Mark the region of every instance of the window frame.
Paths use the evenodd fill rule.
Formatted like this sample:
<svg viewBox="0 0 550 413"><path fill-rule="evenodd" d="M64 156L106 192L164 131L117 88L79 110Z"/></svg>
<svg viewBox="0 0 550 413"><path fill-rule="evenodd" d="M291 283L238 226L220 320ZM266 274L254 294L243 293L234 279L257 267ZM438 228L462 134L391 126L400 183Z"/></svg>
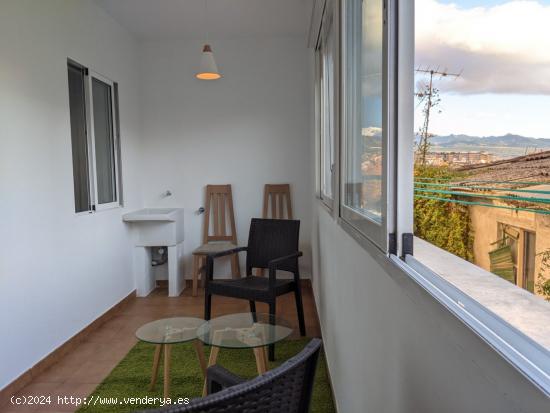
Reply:
<svg viewBox="0 0 550 413"><path fill-rule="evenodd" d="M346 179L348 164L347 155L349 143L348 138L353 140L356 132L350 122L354 107L350 100L356 100L355 95L351 95L350 90L358 91L356 85L351 82L348 71L355 69L349 67L352 56L351 38L350 34L353 27L349 16L362 16L362 13L357 13L362 4L362 0L342 0L341 25L342 46L341 65L341 97L340 110L342 119L340 144L341 152L339 172L341 178L338 184L339 189L340 207L339 219L346 224L342 227L349 232L350 227L354 229L352 235L356 237L358 232L368 241L384 252L390 252L389 234L394 233L395 223L395 209L394 205L395 181L395 175L392 167L395 163L395 144L396 138L395 133L396 111L392 109L396 103L394 87L395 75L394 67L396 62L396 37L395 2L383 1L384 7L383 13L382 84L382 169L381 219L379 222L357 211L353 208L345 204ZM356 57L352 63L357 63Z"/></svg>
<svg viewBox="0 0 550 413"><path fill-rule="evenodd" d="M89 210L76 211L76 198L74 206L76 215L86 215L95 212L122 207L122 192L121 159L119 121L118 94L118 84L112 80L97 72L90 69L71 59L67 59L67 71L70 66L83 70L84 80L84 99L85 111L87 159ZM115 189L114 193L115 201L104 203L99 202L97 167L93 105L94 100L93 93L93 80L95 79L109 86L110 90L110 96L111 128L113 152L113 178Z"/></svg>
<svg viewBox="0 0 550 413"><path fill-rule="evenodd" d="M327 209L333 213L337 210L339 199L338 181L339 177L339 160L340 124L339 98L340 82L340 7L338 0L326 0L323 5L319 25L317 38L314 44L315 50L315 107L316 113L315 117L317 142L316 165L317 197ZM332 30L333 54L333 84L332 97L333 101L332 126L332 138L333 160L331 174L332 197L323 191L323 182L326 165L324 161L325 153L325 141L323 132L324 110L323 100L324 96L323 91L323 54L321 50L325 44L329 30Z"/></svg>
<svg viewBox="0 0 550 413"><path fill-rule="evenodd" d="M410 134L414 133L414 68L415 46L414 35L415 13L414 1L404 0L386 0L392 4L399 3L395 13L399 25L396 44L397 62L396 84L397 138L395 172L395 210L400 212L396 216L396 253L389 256L389 264L399 271L393 275L405 274L450 312L544 394L550 398L550 353L537 342L507 322L501 317L425 265L415 257L412 244L408 247L404 241L406 236L413 240L414 180L412 167L414 162L413 140ZM464 260L465 265L474 265Z"/></svg>
<svg viewBox="0 0 550 413"><path fill-rule="evenodd" d="M95 205L95 210L98 211L120 207L119 182L119 148L116 130L116 126L115 91L115 82L90 69L87 76L88 94L88 106L87 110L88 116L87 122L90 133L88 141L91 148L91 159L89 160L92 164L92 188L93 200L92 204ZM99 203L99 195L97 171L97 163L95 139L96 139L95 132L93 106L94 98L92 85L95 78L110 87L110 94L111 130L113 141L113 160L115 192L115 200L107 203Z"/></svg>
<svg viewBox="0 0 550 413"><path fill-rule="evenodd" d="M87 97L87 91L88 87L86 79L87 69L81 65L69 59L67 63L68 78L69 112L71 140L71 149L73 181L73 193L74 207L76 215L83 214L87 214L92 211L92 204L90 183L91 179L90 149L88 137L88 115L87 111L88 105L86 101ZM75 153L75 141L75 137L78 141L78 136L73 135L73 129L75 126L73 123L73 108L71 98L71 70L79 72L81 76L80 83L82 95L80 103L83 107L82 108L84 119L83 125L79 123L77 126L83 126L84 142L82 146L85 151L84 156L86 161L81 163L80 159L76 159L78 153ZM86 194L86 208L79 209L80 203L77 199L79 190ZM85 188L78 187L84 182L77 181L77 171L79 167L84 170L84 174ZM80 165L85 162L85 166Z"/></svg>
<svg viewBox="0 0 550 413"><path fill-rule="evenodd" d="M415 17L414 3L407 0L385 0L390 2L394 14L399 22L398 33L394 45L397 56L396 90L395 94L397 101L396 110L397 116L396 127L397 133L396 162L392 169L395 173L395 211L400 213L395 215L396 225L396 254L390 254L389 259L400 271L408 276L458 319L544 394L550 398L550 354L546 349L495 313L425 265L415 257L412 244L408 247L404 241L406 236L413 240L414 180L412 166L414 162L413 140L409 135L414 132L414 67L415 45L413 33ZM394 3L399 3L396 12Z"/></svg>
<svg viewBox="0 0 550 413"><path fill-rule="evenodd" d="M415 258L413 248L413 229L414 187L412 166L414 161L413 141L411 137L414 131L414 65L415 45L413 33L415 16L414 3L408 0L385 0L386 8L387 52L389 65L384 71L390 81L387 91L387 111L393 117L386 120L389 135L387 165L387 174L384 187L387 192L386 209L387 223L379 230L359 229L343 217L341 211L333 214L340 226L378 262L396 282L403 283L403 275L412 281L458 319L544 394L550 398L550 354L544 347L435 272ZM342 199L342 166L341 157L336 158L339 174L335 182L337 196ZM338 140L339 153L344 153L345 128L342 122ZM340 37L346 36L344 12L340 11ZM336 110L344 120L345 101L342 97ZM313 22L318 21L318 7L315 3ZM343 76L340 80L340 95L345 91ZM346 5L350 0L341 0L341 10L347 10ZM342 55L340 66L344 64L345 47L341 47ZM339 200L337 204L342 210L342 204Z"/></svg>

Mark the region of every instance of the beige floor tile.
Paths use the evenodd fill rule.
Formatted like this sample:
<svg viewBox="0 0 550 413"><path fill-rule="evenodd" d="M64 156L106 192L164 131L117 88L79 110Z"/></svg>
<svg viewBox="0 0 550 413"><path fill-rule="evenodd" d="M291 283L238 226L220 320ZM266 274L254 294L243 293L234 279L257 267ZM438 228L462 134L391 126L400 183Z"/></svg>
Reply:
<svg viewBox="0 0 550 413"><path fill-rule="evenodd" d="M186 316L202 318L204 301L203 290L200 288L198 297L192 297L190 288L186 289L181 297L167 297L167 289L158 288L147 297L134 299L117 314L91 333L87 337L60 360L45 371L33 378L29 385L21 390L20 394L44 394L48 392L53 396L62 395L85 397L101 382L136 343L135 331L145 323L161 318L176 316ZM249 311L248 301L225 297L213 296L212 317L233 313ZM321 336L311 288L303 288L303 297L307 336ZM277 315L286 319L294 330L294 338L299 336L298 325L294 297L290 294L277 299ZM63 412L77 410L74 405L57 405L41 406L38 411L45 413ZM1 413L25 413L37 411L37 409L26 406L4 406L0 408ZM258 302L257 307L258 312L268 312L268 306Z"/></svg>

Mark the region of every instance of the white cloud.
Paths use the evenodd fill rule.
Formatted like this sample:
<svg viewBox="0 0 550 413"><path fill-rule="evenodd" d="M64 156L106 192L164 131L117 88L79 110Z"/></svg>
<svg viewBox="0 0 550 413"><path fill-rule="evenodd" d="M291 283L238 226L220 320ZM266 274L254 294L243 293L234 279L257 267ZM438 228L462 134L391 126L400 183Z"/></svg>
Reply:
<svg viewBox="0 0 550 413"><path fill-rule="evenodd" d="M445 79L441 85L442 92L452 91L465 94L492 93L550 94L550 7L533 0L513 0L501 5L490 7L461 8L454 4L442 4L435 0L416 0L416 66L448 68L451 72L463 70L461 77L455 81Z"/></svg>

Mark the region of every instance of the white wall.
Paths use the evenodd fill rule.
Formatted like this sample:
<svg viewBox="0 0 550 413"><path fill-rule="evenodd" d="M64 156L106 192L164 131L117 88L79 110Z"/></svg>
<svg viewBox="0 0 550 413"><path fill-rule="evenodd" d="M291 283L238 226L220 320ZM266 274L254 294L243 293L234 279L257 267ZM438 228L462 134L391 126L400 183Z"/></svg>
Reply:
<svg viewBox="0 0 550 413"><path fill-rule="evenodd" d="M305 255L302 261L304 275L309 274L310 250L311 155L309 149L309 76L306 44L304 37L257 37L232 39L210 39L223 80L210 82L195 80L194 74L198 67L201 48L200 41L170 41L148 42L143 45L141 59L143 115L143 198L146 206L181 206L185 208L185 246L186 258L185 271L188 277L192 272L190 252L201 243L203 215L199 216L194 213L204 202L204 187L208 184L232 184L238 237L240 245L246 245L250 218L261 216L264 183L291 183L295 219L301 219L301 242ZM216 274L221 276L229 274L229 266L220 267ZM162 199L161 194L169 188L173 193L172 197Z"/></svg>
<svg viewBox="0 0 550 413"><path fill-rule="evenodd" d="M72 162L67 73L67 56L118 82L120 87L120 109L123 172L126 207L132 209L140 205L137 175L139 163L139 124L137 54L137 44L103 11L88 1L52 0L47 1L3 0L0 4L0 314L0 389L6 385L119 301L134 289L131 271L131 250L128 232L121 220L122 208L83 216L75 216L74 208Z"/></svg>
<svg viewBox="0 0 550 413"><path fill-rule="evenodd" d="M315 209L316 217L313 225L314 249L314 270L313 283L327 358L339 412L413 413L463 413L548 412L550 404L548 399L507 362L404 274L391 270L391 265L376 260L339 226L321 205Z"/></svg>
<svg viewBox="0 0 550 413"><path fill-rule="evenodd" d="M310 175L308 75L305 42L302 37L211 39L224 79L219 82L198 82L193 75L200 56L201 44L195 40L140 44L99 7L89 0L6 0L0 4L0 238L0 331L10 333L2 338L0 357L0 388L5 386L134 290L130 233L121 220L122 213L144 206L183 206L186 210L186 273L191 274L190 251L199 244L203 217L193 213L203 202L206 183L232 183L239 241L245 245L250 218L261 214L263 184L291 182L295 217L302 220L303 274L310 273ZM125 208L78 216L74 212L71 142L66 61L69 57L119 83L122 157ZM159 195L169 188L174 196L163 200Z"/></svg>

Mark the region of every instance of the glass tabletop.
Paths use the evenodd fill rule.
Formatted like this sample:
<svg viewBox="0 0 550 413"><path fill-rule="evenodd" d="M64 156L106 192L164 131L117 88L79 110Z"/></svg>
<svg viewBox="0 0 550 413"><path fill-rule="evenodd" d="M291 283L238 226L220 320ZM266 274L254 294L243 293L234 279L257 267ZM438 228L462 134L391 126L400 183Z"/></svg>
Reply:
<svg viewBox="0 0 550 413"><path fill-rule="evenodd" d="M145 324L136 331L135 335L139 340L155 344L171 344L189 341L197 338L197 328L206 322L205 320L192 317L176 317L172 318L161 319Z"/></svg>
<svg viewBox="0 0 550 413"><path fill-rule="evenodd" d="M288 337L293 331L285 320L262 313L237 313L218 317L206 322L197 329L197 337L206 344L218 347L231 348L251 348L264 346L278 342Z"/></svg>

